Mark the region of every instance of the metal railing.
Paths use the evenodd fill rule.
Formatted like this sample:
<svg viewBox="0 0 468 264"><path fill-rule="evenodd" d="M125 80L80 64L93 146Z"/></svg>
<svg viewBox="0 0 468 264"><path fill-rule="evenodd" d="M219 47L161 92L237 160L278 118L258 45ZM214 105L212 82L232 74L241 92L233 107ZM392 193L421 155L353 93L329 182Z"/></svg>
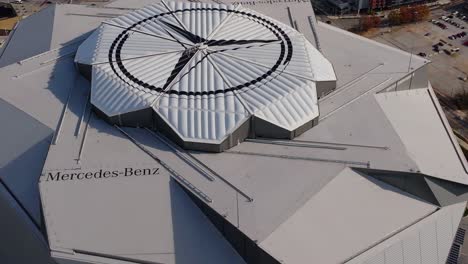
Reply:
<svg viewBox="0 0 468 264"><path fill-rule="evenodd" d="M145 128L146 130L164 144L173 150L179 157L198 171L204 174L204 176L213 181L217 178L241 195L249 202L253 202L253 198L248 195L240 189L225 179L191 154L173 143L162 135L147 128Z"/></svg>
<svg viewBox="0 0 468 264"><path fill-rule="evenodd" d="M172 177L182 185L199 197L204 201L208 203L212 203L213 201L212 199L178 173L167 164L160 159L155 155L127 133L123 129L116 125L113 126L117 128L117 129L133 143L152 158L168 171L171 177Z"/></svg>

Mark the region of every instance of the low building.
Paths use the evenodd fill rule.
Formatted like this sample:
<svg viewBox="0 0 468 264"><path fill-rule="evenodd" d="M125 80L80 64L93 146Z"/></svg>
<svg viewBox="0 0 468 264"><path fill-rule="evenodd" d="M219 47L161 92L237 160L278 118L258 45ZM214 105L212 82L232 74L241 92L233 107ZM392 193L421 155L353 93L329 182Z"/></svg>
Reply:
<svg viewBox="0 0 468 264"><path fill-rule="evenodd" d="M333 14L342 15L348 13L351 9L350 3L339 0L328 0L328 2L331 6L331 11Z"/></svg>

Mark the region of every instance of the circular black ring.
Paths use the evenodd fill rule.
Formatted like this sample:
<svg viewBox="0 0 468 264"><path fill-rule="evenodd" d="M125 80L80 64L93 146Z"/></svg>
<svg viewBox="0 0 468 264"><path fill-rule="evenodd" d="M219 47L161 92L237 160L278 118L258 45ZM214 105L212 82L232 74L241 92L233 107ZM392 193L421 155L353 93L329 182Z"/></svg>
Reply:
<svg viewBox="0 0 468 264"><path fill-rule="evenodd" d="M191 8L189 9L181 9L165 13L161 13L151 17L146 18L133 24L118 35L111 45L109 50L108 57L112 70L121 80L130 85L117 71L112 56L115 51L115 62L120 71L130 80L134 83L142 87L161 93L182 95L195 96L217 94L230 92L242 89L261 81L271 75L281 64L286 65L291 59L293 51L291 40L287 34L278 26L272 22L266 19L256 15L242 11L233 10L221 8ZM187 12L190 11L216 11L232 13L243 15L253 18L253 20L270 30L280 41L281 51L278 59L270 69L262 75L257 78L243 84L228 88L211 91L197 92L190 92L170 90L165 90L161 87L156 87L138 79L128 71L122 63L121 54L122 47L129 37L132 30L136 27L144 23L162 16L170 15L181 12Z"/></svg>

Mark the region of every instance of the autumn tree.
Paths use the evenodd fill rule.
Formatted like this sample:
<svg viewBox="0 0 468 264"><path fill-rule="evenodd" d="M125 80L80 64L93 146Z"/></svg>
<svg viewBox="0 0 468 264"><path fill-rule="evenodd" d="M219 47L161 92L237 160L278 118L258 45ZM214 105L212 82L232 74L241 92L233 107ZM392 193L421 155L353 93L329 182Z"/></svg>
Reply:
<svg viewBox="0 0 468 264"><path fill-rule="evenodd" d="M397 10L395 10L391 11L388 15L388 20L391 25L396 25L413 22L420 21L425 19L429 17L430 13L428 6L424 5L415 5L413 6L405 6L401 7Z"/></svg>
<svg viewBox="0 0 468 264"><path fill-rule="evenodd" d="M379 27L381 23L381 18L378 16L372 16L371 18L373 27Z"/></svg>
<svg viewBox="0 0 468 264"><path fill-rule="evenodd" d="M380 17L373 15L371 16L367 16L361 17L360 22L360 27L362 31L366 31L372 28L378 27L380 25L381 21Z"/></svg>
<svg viewBox="0 0 468 264"><path fill-rule="evenodd" d="M414 19L414 12L412 8L411 7L403 6L405 7L401 7L399 11L400 15L400 22L403 23L409 23L413 21Z"/></svg>
<svg viewBox="0 0 468 264"><path fill-rule="evenodd" d="M397 25L401 24L401 16L398 10L392 10L388 15L388 19L390 24L393 25Z"/></svg>
<svg viewBox="0 0 468 264"><path fill-rule="evenodd" d="M428 18L430 14L430 11L427 5L417 5L413 7L414 21L420 21Z"/></svg>

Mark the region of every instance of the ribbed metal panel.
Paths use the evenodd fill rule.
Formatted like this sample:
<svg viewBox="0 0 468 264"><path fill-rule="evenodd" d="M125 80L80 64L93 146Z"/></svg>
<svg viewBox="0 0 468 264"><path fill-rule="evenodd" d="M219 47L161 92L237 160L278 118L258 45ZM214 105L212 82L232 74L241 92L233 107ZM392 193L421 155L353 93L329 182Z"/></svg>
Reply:
<svg viewBox="0 0 468 264"><path fill-rule="evenodd" d="M92 103L107 115L112 116L152 107L162 119L184 140L196 142L219 143L225 139L253 115L270 123L284 136L284 129L292 131L316 118L319 114L314 80L321 71L315 72L312 65L329 65L328 61L299 33L290 27L256 12L237 6L209 3L184 3L171 2L152 5L106 22L81 46L76 58L77 63L93 64ZM333 69L324 67L331 72L334 77Z"/></svg>
<svg viewBox="0 0 468 264"><path fill-rule="evenodd" d="M170 75L173 69L177 63L182 53L183 52L171 53L160 55L121 61L126 70L139 80L144 80L146 83L155 87L163 87ZM122 72L120 76L126 76ZM146 91L150 91L149 89L145 89Z"/></svg>
<svg viewBox="0 0 468 264"><path fill-rule="evenodd" d="M221 140L226 134L246 121L248 114L244 107L236 96L231 92L216 94L208 93L218 90L223 90L227 87L223 79L204 56L203 52L198 52L195 56L194 60L189 63L181 74L181 79L171 87L171 91L187 93L201 93L201 96L195 96L168 94L162 95L154 109L183 137L198 140L206 139L209 140Z"/></svg>
<svg viewBox="0 0 468 264"><path fill-rule="evenodd" d="M168 5L170 10L178 10L191 9L195 11L189 12L180 12L176 13L177 18L183 23L183 26L191 32L201 37L205 38L209 37L213 30L217 29L221 22L227 17L229 13L224 10L234 10L236 6L230 5L218 4L194 2L169 2Z"/></svg>
<svg viewBox="0 0 468 264"><path fill-rule="evenodd" d="M420 241L419 230L416 231L418 232L416 232L412 235L407 236L402 240L405 264L416 263L423 263L421 262Z"/></svg>
<svg viewBox="0 0 468 264"><path fill-rule="evenodd" d="M260 82L248 86L237 94L247 103L248 107L256 116L286 129L292 130L313 119L319 115L315 86L313 82L283 73L281 74L274 74ZM265 67L249 63L245 61L217 54L211 57L219 67L230 84L234 86L246 83L250 80L254 79L265 72Z"/></svg>
<svg viewBox="0 0 468 264"><path fill-rule="evenodd" d="M138 32L131 32L131 33L122 48L122 59L126 59L133 58L139 56L146 56L168 52L183 51L184 47L178 42L155 37L142 34Z"/></svg>
<svg viewBox="0 0 468 264"><path fill-rule="evenodd" d="M384 254L379 254L375 256L365 262L365 264L386 264L385 259L385 258Z"/></svg>
<svg viewBox="0 0 468 264"><path fill-rule="evenodd" d="M242 45L230 47L214 47L211 49L218 51L223 51L219 54L225 54L251 61L252 63L256 63L264 65L270 67L275 64L279 57L281 51L281 47L278 41L273 43L268 43L254 46L254 45L248 46Z"/></svg>
<svg viewBox="0 0 468 264"><path fill-rule="evenodd" d="M137 88L130 89L127 83L117 78L113 77L113 73L108 64L93 67L93 71L91 95L91 103L97 107L102 111L109 116L131 112L149 107L152 101L156 98L156 94L149 93L143 89Z"/></svg>
<svg viewBox="0 0 468 264"><path fill-rule="evenodd" d="M109 62L109 51L113 42L118 35L124 31L124 29L117 27L103 24L80 46L74 61L84 64L96 64ZM131 31L128 38L125 42L122 48L121 58L125 60L130 59L167 53L172 52L183 51L184 47L176 41L150 36L139 32ZM115 52L113 52L112 59L115 60Z"/></svg>
<svg viewBox="0 0 468 264"><path fill-rule="evenodd" d="M100 29L99 27L98 29L94 30L92 34L80 45L76 53L75 58L75 62L83 64L88 64L88 65L92 64L95 60L99 60L95 56L100 52L96 52L99 45L98 45ZM103 55L102 53L101 56Z"/></svg>
<svg viewBox="0 0 468 264"><path fill-rule="evenodd" d="M259 109L254 115L258 117L287 129L292 130L316 118L319 114L316 95L313 88L313 83L309 81L309 84L297 89L296 90L264 107Z"/></svg>
<svg viewBox="0 0 468 264"><path fill-rule="evenodd" d="M111 68L110 64L101 64L93 66L92 88L92 102L103 112L110 116L138 110L151 106L151 104L156 98L159 93L154 90L148 89L135 84L117 67ZM121 61L125 68L134 76L139 79L144 79L146 83L155 87L162 87L170 75L173 67L177 62L181 53L170 53L168 54ZM117 73L122 79L113 76Z"/></svg>
<svg viewBox="0 0 468 264"><path fill-rule="evenodd" d="M160 4L156 4L150 5L142 9L137 10L126 15L115 18L109 21L109 24L113 24L119 26L123 28L128 28L134 25L136 25L133 29L147 33L152 35L156 35L173 39L177 39L181 41L185 41L183 37L173 34L169 34L164 23L165 22L173 24L178 24L177 19L172 15L168 15L158 16L157 19L152 19L157 15L163 14L169 11L164 5ZM148 19L144 22L141 22L146 19Z"/></svg>
<svg viewBox="0 0 468 264"><path fill-rule="evenodd" d="M292 37L293 39L292 43L293 49L293 54L290 62L287 66L287 71L307 77L315 80L314 78L313 69L310 65L312 60L316 60L322 63L327 60L320 53L316 54L320 56L310 56L309 49L311 48L306 46L307 41L304 40L303 37L298 34L294 34Z"/></svg>
<svg viewBox="0 0 468 264"><path fill-rule="evenodd" d="M439 263L443 263L447 258L448 253L450 249L455 233L453 233L451 223L452 219L451 215L445 215L440 217L435 224L436 228L437 236L437 254Z"/></svg>
<svg viewBox="0 0 468 264"><path fill-rule="evenodd" d="M440 264L451 263L458 263L459 245L455 242L451 248L455 233L465 208L466 203L462 203L444 207L392 237L352 260L346 263L352 264L362 263L375 264L373 263L395 264L427 264L436 263ZM451 224L454 220L454 225Z"/></svg>
<svg viewBox="0 0 468 264"><path fill-rule="evenodd" d="M222 26L213 36L213 39L227 39L225 40L234 39L239 39L250 40L254 39L271 40L278 39L271 31L265 29L265 27L258 23L248 19L250 18L246 16L241 14L232 14L226 22Z"/></svg>
<svg viewBox="0 0 468 264"><path fill-rule="evenodd" d="M313 80L317 82L324 81L336 81L336 76L332 64L323 56L321 52L314 47L311 43L306 40L304 36L302 36L305 46L309 60L308 60L310 64L309 68L310 68L313 74Z"/></svg>
<svg viewBox="0 0 468 264"><path fill-rule="evenodd" d="M403 248L402 245L401 240L399 243L395 243L395 244L386 249L385 254L385 263L400 264L404 264Z"/></svg>
<svg viewBox="0 0 468 264"><path fill-rule="evenodd" d="M432 222L432 223L425 227L420 233L420 243L421 249L422 263L429 264L434 264L438 263L438 249L437 251L438 244L436 243L437 239L436 229L435 222Z"/></svg>
<svg viewBox="0 0 468 264"><path fill-rule="evenodd" d="M89 65L97 63L104 63L109 61L108 56L110 48L112 43L115 39L124 29L117 27L110 26L106 25L102 25L92 33L92 34L79 48L75 57L75 61L80 63Z"/></svg>

